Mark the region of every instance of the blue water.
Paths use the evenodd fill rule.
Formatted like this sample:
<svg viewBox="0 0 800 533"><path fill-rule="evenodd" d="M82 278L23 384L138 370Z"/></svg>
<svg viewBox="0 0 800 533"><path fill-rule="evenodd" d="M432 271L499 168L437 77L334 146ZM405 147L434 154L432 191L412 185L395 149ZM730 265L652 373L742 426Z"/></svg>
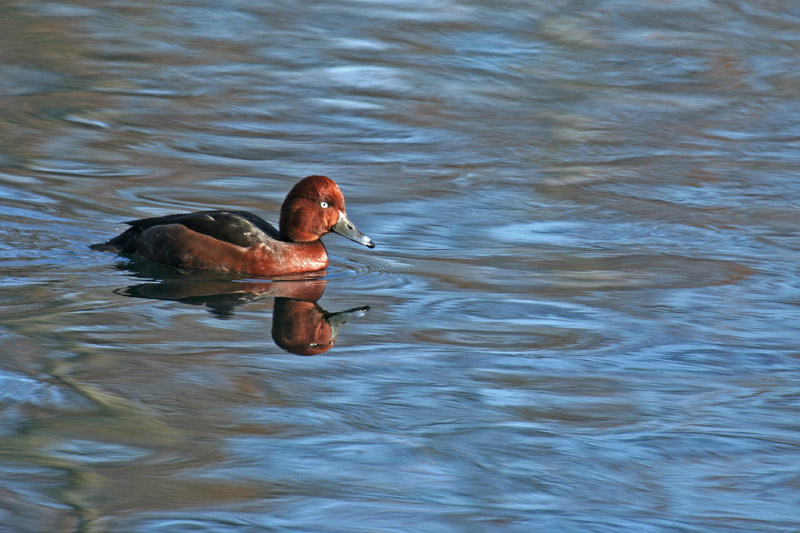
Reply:
<svg viewBox="0 0 800 533"><path fill-rule="evenodd" d="M0 532L369 531L783 532L800 530L800 396L800 275L800 155L800 11L788 2L591 0L583 2L365 2L43 1L5 1L0 9L0 502ZM132 218L211 208L248 209L276 222L281 202L295 181L309 174L328 174L340 183L351 219L378 244L372 251L334 235L323 238L333 261L325 274L280 281L204 273L186 273L87 249L115 234ZM299 335L300 317L331 325L330 313L343 311L332 347L312 358L291 353L318 340Z"/></svg>

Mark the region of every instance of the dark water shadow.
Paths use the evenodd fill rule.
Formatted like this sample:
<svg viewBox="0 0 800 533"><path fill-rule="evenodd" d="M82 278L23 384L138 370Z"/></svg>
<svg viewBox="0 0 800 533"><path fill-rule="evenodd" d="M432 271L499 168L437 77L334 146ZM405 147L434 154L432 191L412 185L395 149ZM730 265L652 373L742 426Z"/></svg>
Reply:
<svg viewBox="0 0 800 533"><path fill-rule="evenodd" d="M274 298L273 315L271 334L276 345L293 354L309 356L326 352L334 346L341 327L353 320L366 314L370 306L360 306L337 312L328 312L317 303L324 293L327 281L323 279L324 272L259 281L212 272L183 272L172 267L140 259L134 259L129 262L119 263L116 267L151 281L115 290L117 294L137 298L169 300L191 305L205 306L215 317L222 319L232 319L238 306L268 298Z"/></svg>

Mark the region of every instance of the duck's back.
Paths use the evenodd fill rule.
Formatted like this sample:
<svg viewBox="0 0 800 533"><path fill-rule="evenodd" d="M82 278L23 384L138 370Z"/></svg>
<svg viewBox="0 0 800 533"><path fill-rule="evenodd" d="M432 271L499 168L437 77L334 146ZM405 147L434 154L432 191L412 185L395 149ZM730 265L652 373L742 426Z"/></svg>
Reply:
<svg viewBox="0 0 800 533"><path fill-rule="evenodd" d="M259 243L263 244L279 239L279 232L275 227L254 214L243 211L234 211L216 210L170 215L140 219L126 222L131 228L105 243L91 246L95 249L132 254L138 252L141 244L140 238L145 231L155 227L179 224L194 232L209 236L217 240L243 247L249 247Z"/></svg>

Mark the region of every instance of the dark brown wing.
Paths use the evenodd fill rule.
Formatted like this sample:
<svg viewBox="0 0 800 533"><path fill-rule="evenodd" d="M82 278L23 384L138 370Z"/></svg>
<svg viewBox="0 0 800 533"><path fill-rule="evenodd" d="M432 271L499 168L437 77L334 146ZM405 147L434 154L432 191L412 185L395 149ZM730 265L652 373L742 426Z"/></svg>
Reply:
<svg viewBox="0 0 800 533"><path fill-rule="evenodd" d="M279 239L279 231L270 224L254 214L243 211L204 211L191 213L171 215L128 221L127 224L142 231L154 226L179 223L196 232L204 234L226 242L246 247L272 239Z"/></svg>
<svg viewBox="0 0 800 533"><path fill-rule="evenodd" d="M180 224L193 231L210 236L216 239L240 246L247 247L279 238L279 232L275 227L254 214L243 211L205 211L183 214L178 214L134 220L126 222L131 227L120 235L105 243L91 246L99 250L111 250L126 253L133 253L137 251L138 239L142 232L156 226L174 224Z"/></svg>

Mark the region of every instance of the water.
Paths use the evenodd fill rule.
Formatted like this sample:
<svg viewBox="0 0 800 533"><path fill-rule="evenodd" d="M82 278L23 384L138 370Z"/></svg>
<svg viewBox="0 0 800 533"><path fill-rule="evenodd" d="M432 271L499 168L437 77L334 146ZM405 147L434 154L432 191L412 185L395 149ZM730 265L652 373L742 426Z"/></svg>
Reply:
<svg viewBox="0 0 800 533"><path fill-rule="evenodd" d="M798 388L800 133L800 12L793 2L770 1L386 2L138 1L5 1L0 6L0 197L0 530L17 532L344 531L800 531ZM322 278L276 282L203 274L187 275L87 249L133 218L207 208L245 208L275 221L281 201L299 177L327 173L341 184L352 220L378 244L372 251L333 235L325 238L333 263ZM294 355L316 341L292 330L301 316L318 325L323 312L353 311L330 346L314 357Z"/></svg>

